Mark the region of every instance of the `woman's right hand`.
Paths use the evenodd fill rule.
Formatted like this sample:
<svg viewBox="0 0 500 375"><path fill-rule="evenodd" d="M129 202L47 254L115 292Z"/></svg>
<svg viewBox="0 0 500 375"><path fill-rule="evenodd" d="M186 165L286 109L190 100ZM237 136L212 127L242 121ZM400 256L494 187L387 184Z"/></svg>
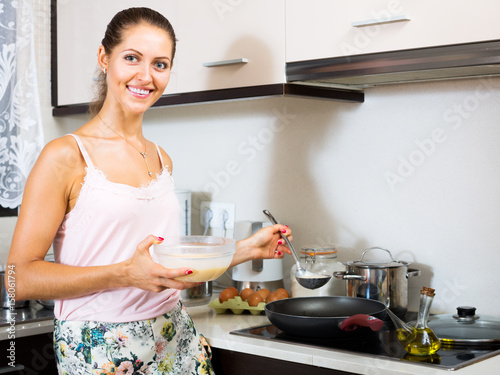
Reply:
<svg viewBox="0 0 500 375"><path fill-rule="evenodd" d="M125 262L126 273L130 286L136 287L145 290L155 292L160 292L169 288L181 290L197 286L200 283L194 282L184 282L174 279L181 276L188 275L194 271L189 268L168 269L157 263L152 258L149 249L154 244L160 244L163 240L163 238L150 235L139 243L134 254L129 260Z"/></svg>

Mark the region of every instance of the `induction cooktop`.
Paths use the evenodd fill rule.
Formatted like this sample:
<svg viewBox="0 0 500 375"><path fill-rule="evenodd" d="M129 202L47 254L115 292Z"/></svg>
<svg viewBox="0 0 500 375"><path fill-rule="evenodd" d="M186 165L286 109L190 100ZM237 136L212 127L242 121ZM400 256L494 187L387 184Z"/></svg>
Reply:
<svg viewBox="0 0 500 375"><path fill-rule="evenodd" d="M500 354L500 346L485 347L481 346L443 347L435 354L431 356L418 357L407 354L398 342L394 327L387 321L381 331L356 334L351 338L333 339L320 339L297 337L287 334L272 325L266 325L231 331L232 334L260 339L324 349L335 351L346 352L378 358L383 358L396 361L406 361L420 365L449 370L456 370L496 355Z"/></svg>

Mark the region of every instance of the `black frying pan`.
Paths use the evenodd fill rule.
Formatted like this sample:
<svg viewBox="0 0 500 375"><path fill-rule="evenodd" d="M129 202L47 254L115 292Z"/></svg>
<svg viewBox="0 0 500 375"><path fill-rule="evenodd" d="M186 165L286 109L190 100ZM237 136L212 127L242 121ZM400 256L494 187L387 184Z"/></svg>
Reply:
<svg viewBox="0 0 500 375"><path fill-rule="evenodd" d="M382 328L385 314L385 306L382 302L363 298L351 297L336 297L324 296L322 297L304 297L283 299L268 303L265 307L265 313L271 323L279 329L290 335L311 338L330 338L349 337L354 330L376 331ZM369 327L359 329L357 327Z"/></svg>

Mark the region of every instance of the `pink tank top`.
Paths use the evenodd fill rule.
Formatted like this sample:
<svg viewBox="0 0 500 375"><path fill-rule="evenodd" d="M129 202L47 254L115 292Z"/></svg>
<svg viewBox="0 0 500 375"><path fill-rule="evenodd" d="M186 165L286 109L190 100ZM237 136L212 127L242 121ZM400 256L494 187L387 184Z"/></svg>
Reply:
<svg viewBox="0 0 500 375"><path fill-rule="evenodd" d="M55 261L62 264L85 267L114 264L129 259L135 251L137 244L150 234L163 237L179 235L180 208L174 189L174 184L170 173L164 165L158 146L156 146L163 172L147 186L139 188L109 181L103 173L93 165L92 161L78 136L70 134L75 138L87 166L84 182L73 210L66 214L53 242ZM180 291L171 289L158 293L150 292L131 287L107 289L85 296L55 301L54 315L59 320L97 321L110 322L125 322L148 319L162 315L174 308L179 299Z"/></svg>

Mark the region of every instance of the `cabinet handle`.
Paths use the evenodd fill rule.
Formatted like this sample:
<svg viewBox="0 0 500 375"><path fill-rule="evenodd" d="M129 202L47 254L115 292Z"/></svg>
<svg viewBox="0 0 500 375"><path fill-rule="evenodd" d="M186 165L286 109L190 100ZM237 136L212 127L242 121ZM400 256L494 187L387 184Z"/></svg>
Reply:
<svg viewBox="0 0 500 375"><path fill-rule="evenodd" d="M410 17L406 15L397 15L392 17L372 19L362 21L358 21L352 22L352 26L355 27L364 27L368 26L379 25L389 23L402 22L406 22L411 21Z"/></svg>
<svg viewBox="0 0 500 375"><path fill-rule="evenodd" d="M239 59L221 60L222 61L207 62L203 63L204 68L205 67L213 67L231 65L248 63L248 59L246 58L237 58Z"/></svg>

